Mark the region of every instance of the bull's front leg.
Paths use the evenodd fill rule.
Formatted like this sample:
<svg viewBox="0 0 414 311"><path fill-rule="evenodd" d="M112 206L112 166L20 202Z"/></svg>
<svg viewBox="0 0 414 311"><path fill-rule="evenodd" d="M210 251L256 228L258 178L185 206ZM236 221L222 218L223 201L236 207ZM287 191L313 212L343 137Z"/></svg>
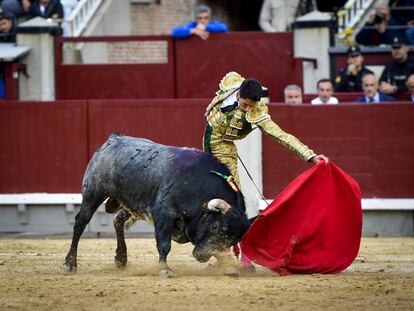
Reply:
<svg viewBox="0 0 414 311"><path fill-rule="evenodd" d="M175 216L174 211L166 212L164 208L161 213L157 213L157 217L154 217L155 233L157 248L159 255L159 263L160 267L159 276L164 277L171 277L173 274L172 270L168 266L167 261L167 257L171 249L171 235L173 227Z"/></svg>
<svg viewBox="0 0 414 311"><path fill-rule="evenodd" d="M72 242L68 253L65 259L64 268L64 272L76 272L77 268L77 251L79 240L86 226L90 221L94 213L102 201L103 199L99 196L88 194L84 194L83 199L80 210L75 217L75 222L73 232Z"/></svg>
<svg viewBox="0 0 414 311"><path fill-rule="evenodd" d="M114 225L117 237L117 244L116 255L114 259L115 263L118 268L122 268L126 266L127 264L127 247L125 242L124 231L125 222L131 217L131 214L127 211L123 209L119 211L118 212L114 219Z"/></svg>

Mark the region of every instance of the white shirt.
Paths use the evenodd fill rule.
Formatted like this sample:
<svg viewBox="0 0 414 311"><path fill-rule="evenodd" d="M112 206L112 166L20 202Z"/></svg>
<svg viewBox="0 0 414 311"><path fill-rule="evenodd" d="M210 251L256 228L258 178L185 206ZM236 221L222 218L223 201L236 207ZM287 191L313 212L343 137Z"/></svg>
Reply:
<svg viewBox="0 0 414 311"><path fill-rule="evenodd" d="M46 7L47 6L40 5L39 9L40 8L41 15L44 16L45 15Z"/></svg>
<svg viewBox="0 0 414 311"><path fill-rule="evenodd" d="M270 32L282 32L286 31L290 28L291 24L295 19L296 10L299 4L300 0L264 0L262 6L259 19L259 24L263 31Z"/></svg>
<svg viewBox="0 0 414 311"><path fill-rule="evenodd" d="M311 103L311 104L315 105L326 104L338 104L339 102L337 98L332 96L332 97L329 98L327 102L322 102L322 100L318 97L312 100Z"/></svg>
<svg viewBox="0 0 414 311"><path fill-rule="evenodd" d="M220 108L222 108L233 105L236 101L237 103L237 91L239 90L237 90L233 92L233 93L223 100L220 106Z"/></svg>

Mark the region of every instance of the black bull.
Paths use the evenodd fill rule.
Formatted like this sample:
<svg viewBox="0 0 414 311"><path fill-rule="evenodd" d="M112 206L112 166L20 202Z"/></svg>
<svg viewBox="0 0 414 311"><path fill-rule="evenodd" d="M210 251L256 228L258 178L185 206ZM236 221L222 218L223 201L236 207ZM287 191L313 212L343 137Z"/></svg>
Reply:
<svg viewBox="0 0 414 311"><path fill-rule="evenodd" d="M127 252L124 236L125 223L129 220L143 219L154 224L156 241L159 257L161 275L171 273L166 260L171 247L171 240L181 243L191 242L194 246L193 255L199 262L206 262L213 256L220 260L228 256L228 248L241 240L249 225L245 212L245 206L242 194L231 189L226 180L211 172L216 171L225 175L230 175L227 167L209 154L193 148L181 148L162 145L144 139L112 134L106 142L98 149L89 163L84 176L82 189L83 199L79 213L76 215L72 243L65 260L64 271L76 271L77 246L81 235L98 207L108 198L105 209L109 212L117 212L114 222L117 239L115 262L118 267L126 266Z"/></svg>

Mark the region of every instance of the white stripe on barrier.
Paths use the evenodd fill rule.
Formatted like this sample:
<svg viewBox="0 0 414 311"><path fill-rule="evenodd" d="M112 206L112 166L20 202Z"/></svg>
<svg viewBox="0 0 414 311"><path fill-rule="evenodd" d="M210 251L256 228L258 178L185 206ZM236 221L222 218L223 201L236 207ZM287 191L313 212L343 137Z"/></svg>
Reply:
<svg viewBox="0 0 414 311"><path fill-rule="evenodd" d="M28 204L38 205L42 204L46 205L61 204L80 204L82 200L82 196L80 193L64 194L35 193L26 193L24 194L0 194L0 205L5 205Z"/></svg>
<svg viewBox="0 0 414 311"><path fill-rule="evenodd" d="M9 205L26 204L35 205L74 204L81 204L82 198L82 194L78 193L62 194L36 193L26 193L24 194L0 194L0 205ZM363 210L414 210L414 198L401 199L397 198L393 199L385 198L364 198L362 201L362 206ZM259 209L263 209L267 206L264 200L260 200L259 205ZM270 204L272 200L267 200L268 204Z"/></svg>
<svg viewBox="0 0 414 311"><path fill-rule="evenodd" d="M362 201L362 210L389 210L393 211L410 210L414 210L414 199L401 199L395 198L397 199L377 198L363 198ZM259 201L259 209L262 210L266 208L267 206L264 200ZM269 204L273 201L267 200L268 204Z"/></svg>

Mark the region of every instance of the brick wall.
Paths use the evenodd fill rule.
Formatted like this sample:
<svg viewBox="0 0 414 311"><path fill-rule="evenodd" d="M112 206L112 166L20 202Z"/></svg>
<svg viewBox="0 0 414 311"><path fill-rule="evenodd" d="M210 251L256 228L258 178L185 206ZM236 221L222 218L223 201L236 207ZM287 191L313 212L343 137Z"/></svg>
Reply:
<svg viewBox="0 0 414 311"><path fill-rule="evenodd" d="M159 4L135 4L131 3L131 35L149 35L170 34L173 27L180 24L183 24L189 21L196 1L192 0L161 0Z"/></svg>
<svg viewBox="0 0 414 311"><path fill-rule="evenodd" d="M168 61L167 49L168 45L167 41L135 41L131 42L110 42L108 45L108 63L115 63L122 64L133 63L137 64L150 63L167 63Z"/></svg>

